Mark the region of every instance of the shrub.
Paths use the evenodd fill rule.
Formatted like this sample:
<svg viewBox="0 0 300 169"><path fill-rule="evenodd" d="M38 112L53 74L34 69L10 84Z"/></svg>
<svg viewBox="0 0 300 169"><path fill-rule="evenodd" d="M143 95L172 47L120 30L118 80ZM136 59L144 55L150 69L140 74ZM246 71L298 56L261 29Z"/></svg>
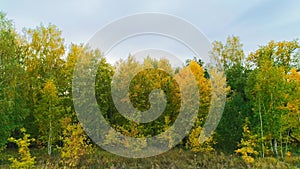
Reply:
<svg viewBox="0 0 300 169"><path fill-rule="evenodd" d="M124 146L121 148L133 149L131 150L138 151L146 147L147 145L146 139L141 139L134 144L131 144L131 142L130 138L145 138L143 134L139 132L138 125L137 123L132 122L131 121L130 126L131 127L127 126L124 127L117 125L114 126L115 130L114 129L110 129L105 139L105 144L115 145L119 145ZM121 139L116 132L118 132L125 136L129 137L129 138Z"/></svg>
<svg viewBox="0 0 300 169"><path fill-rule="evenodd" d="M214 151L214 147L213 149L212 145L215 144L215 143L212 136L208 138L207 138L205 142L201 143L199 138L202 130L202 127L200 126L197 127L192 129L189 135L188 136L188 141L186 145L187 148L191 149L191 151L196 152L210 152Z"/></svg>
<svg viewBox="0 0 300 169"><path fill-rule="evenodd" d="M256 146L256 141L255 141L257 137L256 135L252 135L251 130L250 132L249 126L250 122L249 121L247 117L243 128L243 139L242 137L241 142L239 145L240 148L234 151L237 153L242 155L243 160L247 163L253 163L254 161L253 155L254 156L258 155L258 152L255 150Z"/></svg>
<svg viewBox="0 0 300 169"><path fill-rule="evenodd" d="M19 158L13 158L13 157L9 159L12 163L11 166L12 168L29 169L34 168L35 162L35 157L32 157L30 153L29 146L31 141L32 142L36 140L34 138L30 139L29 140L30 135L28 134L26 134L26 130L27 129L23 128L20 130L23 135L23 138L16 139L12 137L8 139L11 142L16 143L19 148L18 150L19 156Z"/></svg>
<svg viewBox="0 0 300 169"><path fill-rule="evenodd" d="M89 143L88 138L85 134L83 129L80 123L74 124L71 123L71 119L67 118L65 118L62 123L64 128L63 135L61 139L63 143L63 147L59 147L61 154L61 159L62 157L61 163L67 168L74 168L78 167L81 158L92 153L92 144Z"/></svg>

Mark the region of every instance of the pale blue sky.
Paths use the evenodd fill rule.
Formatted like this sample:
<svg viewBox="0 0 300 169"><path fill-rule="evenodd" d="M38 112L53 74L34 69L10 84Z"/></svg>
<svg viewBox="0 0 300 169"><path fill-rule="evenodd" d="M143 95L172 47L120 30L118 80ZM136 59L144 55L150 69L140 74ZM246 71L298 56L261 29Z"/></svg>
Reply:
<svg viewBox="0 0 300 169"><path fill-rule="evenodd" d="M71 42L78 43L85 43L95 32L108 23L121 17L143 12L161 12L178 16L192 23L204 33L211 41L216 40L224 41L228 35L235 35L239 36L244 46L246 53L257 49L258 45L262 45L271 40L292 40L300 37L300 0L255 0L247 1L235 0L227 1L219 0L201 1L193 0L189 1L169 0L162 0L158 1L152 0L126 1L106 0L55 0L49 1L27 0L0 0L0 10L7 13L7 17L13 20L18 30L20 30L24 27L28 27L32 28L37 26L41 23L45 24L52 23L58 26L62 31L67 44ZM190 54L182 49L177 52L186 57ZM155 40L156 36L149 39ZM131 46L136 43L132 42Z"/></svg>

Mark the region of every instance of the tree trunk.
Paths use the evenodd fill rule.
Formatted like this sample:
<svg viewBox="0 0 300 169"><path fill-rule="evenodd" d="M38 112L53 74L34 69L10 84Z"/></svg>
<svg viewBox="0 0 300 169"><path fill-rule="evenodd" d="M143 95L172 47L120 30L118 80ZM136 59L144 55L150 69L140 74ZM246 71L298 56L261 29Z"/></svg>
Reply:
<svg viewBox="0 0 300 169"><path fill-rule="evenodd" d="M278 140L274 139L274 148L276 157L278 157L278 148L277 141Z"/></svg>
<svg viewBox="0 0 300 169"><path fill-rule="evenodd" d="M48 155L51 156L52 150L52 128L51 119L50 121L49 130L48 145Z"/></svg>
<svg viewBox="0 0 300 169"><path fill-rule="evenodd" d="M273 143L271 139L270 142L270 146L272 154L275 154L273 146Z"/></svg>
<svg viewBox="0 0 300 169"><path fill-rule="evenodd" d="M260 96L259 98L259 112L260 120L261 134L261 140L262 152L262 156L264 159L264 143L263 136L264 138L263 128L263 124L261 111L261 107Z"/></svg>
<svg viewBox="0 0 300 169"><path fill-rule="evenodd" d="M282 133L280 131L280 145L281 149L280 147L281 158L283 159L283 142Z"/></svg>

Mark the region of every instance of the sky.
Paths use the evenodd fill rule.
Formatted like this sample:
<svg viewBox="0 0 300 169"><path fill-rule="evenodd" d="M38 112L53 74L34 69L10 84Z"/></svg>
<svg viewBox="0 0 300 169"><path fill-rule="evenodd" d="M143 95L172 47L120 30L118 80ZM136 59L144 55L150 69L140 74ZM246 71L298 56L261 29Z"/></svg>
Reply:
<svg viewBox="0 0 300 169"><path fill-rule="evenodd" d="M73 43L86 43L96 32L109 23L122 17L145 12L156 12L174 15L184 19L195 26L211 41L225 41L227 37L232 35L239 36L241 41L244 45L244 49L246 54L257 49L260 45L264 45L271 40L279 41L284 40L293 40L300 37L300 0L253 0L249 1L233 0L212 0L208 1L200 0L159 0L125 0L121 1L111 0L54 0L50 1L28 0L0 0L0 10L7 14L8 18L13 20L17 30L21 31L23 27L30 28L34 28L42 24L47 25L50 23L55 24L62 32L66 45ZM131 52L146 48L163 48L174 53L181 55L182 59L191 58L193 54L183 47L169 39L153 36L146 36L143 38L128 39L125 43L121 44L111 51L111 55L125 55Z"/></svg>

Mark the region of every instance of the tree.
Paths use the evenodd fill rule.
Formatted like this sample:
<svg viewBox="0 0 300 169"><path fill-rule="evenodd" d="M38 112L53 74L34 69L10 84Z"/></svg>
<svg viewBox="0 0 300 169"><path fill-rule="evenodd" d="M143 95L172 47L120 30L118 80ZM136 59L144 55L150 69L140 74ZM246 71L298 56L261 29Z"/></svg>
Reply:
<svg viewBox="0 0 300 169"><path fill-rule="evenodd" d="M242 65L245 55L243 50L243 46L241 43L239 38L235 36L229 36L227 39L225 46L222 42L218 41L213 42L213 47L211 52L210 53L211 57L215 60L218 66L223 68L222 69L226 72L229 69L236 65Z"/></svg>
<svg viewBox="0 0 300 169"><path fill-rule="evenodd" d="M52 144L59 140L59 137L61 129L60 120L63 116L62 111L62 109L60 105L60 101L58 96L58 92L53 81L54 80L49 80L44 84L44 88L41 91L41 99L37 101L37 104L35 108L34 115L36 119L37 126L39 126L40 137L38 138L41 140L45 143L47 143L48 151L48 155L51 155L52 151Z"/></svg>
<svg viewBox="0 0 300 169"><path fill-rule="evenodd" d="M65 53L64 40L61 36L61 32L55 26L50 24L48 27L42 25L34 29L29 29L25 30L24 37L26 41L23 45L26 45L26 55L24 62L26 68L26 72L28 76L29 96L28 96L30 104L31 112L30 116L35 118L27 121L33 121L34 123L28 125L35 126L29 129L39 128L38 133L35 133L43 143L47 143L48 149L48 154L51 155L53 142L57 141L59 133L62 132L58 122L62 116L61 114L62 108L62 102L60 101L60 97L64 96L65 91L63 85L65 85L63 78L63 68L64 62L62 59Z"/></svg>
<svg viewBox="0 0 300 169"><path fill-rule="evenodd" d="M254 69L250 75L247 84L247 97L251 100L254 116L257 120L253 119L254 125L259 126L257 129L261 138L261 154L263 156L270 151L274 155L278 156L280 150L280 155L283 156L283 142L286 135L288 133L284 127L285 121L284 117L287 111L281 108L287 104L289 96L287 91L289 91L287 82L286 75L295 61L294 56L296 56L295 51L297 47L296 41L286 42L276 42L271 41L268 45L262 47L255 52L250 54L248 58L249 63Z"/></svg>
<svg viewBox="0 0 300 169"><path fill-rule="evenodd" d="M127 60L121 60L116 66L116 71L112 80L112 86L115 91L111 94L115 97L113 103L118 105L118 110L127 112L129 116L134 115L136 116L130 117L138 119L142 112L144 114L143 118L147 117L152 118L155 113L162 113L156 120L145 123L138 123L139 127L145 130L141 131L144 136L156 135L164 131L165 121L165 117L168 116L171 122L170 125L174 122L179 111L180 103L179 89L174 78L174 71L169 63L169 61L164 59L158 60L152 59L149 57L145 59L143 63L140 63L135 60L134 56L129 56ZM130 130L129 120L120 115L116 109L110 118L113 119L112 124L118 123L117 124L124 127L125 130ZM161 106L161 103L166 103L165 106Z"/></svg>
<svg viewBox="0 0 300 169"><path fill-rule="evenodd" d="M286 133L287 131L287 136L285 142L285 154L292 148L287 145L291 144L295 145L299 147L300 145L300 130L298 126L299 126L300 122L300 106L299 108L300 102L300 76L299 72L297 72L296 68L292 68L288 75L287 74L288 90L288 102L284 108L283 106L283 110L289 111L283 116L282 124L285 129Z"/></svg>
<svg viewBox="0 0 300 169"><path fill-rule="evenodd" d="M206 121L208 117L208 113L211 107L210 106L212 97L216 97L216 93L212 93L211 79L206 79L205 76L205 71L201 66L200 64L194 61L190 61L188 67L191 71L192 72L197 83L199 95L200 96L199 105L198 115L194 126L191 130L187 138L186 146L195 152L212 151L213 149L214 151L213 146L215 143L213 136L208 137L205 141L204 143L200 142L199 138L204 132L205 136L204 137L208 134L205 130L209 131L210 133L209 128L203 128L204 126L203 125L205 121ZM211 78L217 78L217 74L212 74ZM222 86L212 86L217 88ZM223 89L216 89L217 92L217 90L221 91ZM222 82L221 78L220 81L218 82ZM217 84L216 82L213 84Z"/></svg>
<svg viewBox="0 0 300 169"><path fill-rule="evenodd" d="M14 29L11 21L6 19L4 14L0 12L0 127L0 151L6 143L8 138L15 129L23 126L23 120L28 116L29 112L28 107L26 85L26 79L25 68L23 63L24 57L24 48L21 44L21 39L16 33Z"/></svg>
<svg viewBox="0 0 300 169"><path fill-rule="evenodd" d="M225 44L219 41L215 41L213 44L213 48L210 54L213 59L217 61L217 65L223 69L226 77L226 82L229 87L230 85L230 92L228 92L225 108L220 122L216 131L217 148L227 152L233 152L237 147L237 145L242 136L242 130L243 122L246 117L250 115L250 105L245 93L245 87L248 77L249 71L244 65L245 55L243 50L243 46L238 37L234 36L229 36Z"/></svg>

